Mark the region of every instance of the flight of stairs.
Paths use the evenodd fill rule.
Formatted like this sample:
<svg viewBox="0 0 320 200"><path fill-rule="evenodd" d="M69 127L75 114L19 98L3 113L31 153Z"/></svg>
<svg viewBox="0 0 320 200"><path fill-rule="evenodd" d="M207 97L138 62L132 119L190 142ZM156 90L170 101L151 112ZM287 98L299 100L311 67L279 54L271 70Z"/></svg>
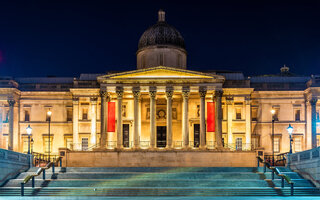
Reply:
<svg viewBox="0 0 320 200"><path fill-rule="evenodd" d="M31 181L25 185L25 195L46 196L248 196L263 196L290 195L290 186L285 182L285 188L281 188L281 180L275 175L276 180L271 181L271 172L262 173L263 168L221 168L217 167L213 168L202 168L198 167L176 168L110 168L75 168L71 167L65 168L56 167L55 172L53 175L51 169L46 171L46 180L42 180L42 175L36 177L35 184L35 188L31 188ZM304 179L298 174L287 168L280 168L280 171L289 176L293 180L295 188L295 195L320 195L320 191L314 187L312 183ZM10 180L2 187L0 187L0 196L20 196L20 184L27 175L35 172L38 168L32 168L26 172L22 173L15 178Z"/></svg>

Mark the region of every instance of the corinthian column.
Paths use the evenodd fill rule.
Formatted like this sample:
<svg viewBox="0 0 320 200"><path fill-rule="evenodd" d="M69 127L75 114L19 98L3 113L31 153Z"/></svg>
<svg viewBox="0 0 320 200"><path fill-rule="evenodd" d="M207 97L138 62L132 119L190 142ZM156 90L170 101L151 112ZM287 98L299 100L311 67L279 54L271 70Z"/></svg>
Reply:
<svg viewBox="0 0 320 200"><path fill-rule="evenodd" d="M9 129L8 146L8 150L13 150L13 132L14 116L14 108L15 100L13 99L8 99L7 102L8 100L9 108Z"/></svg>
<svg viewBox="0 0 320 200"><path fill-rule="evenodd" d="M100 148L106 148L106 130L107 124L106 126L107 117L106 113L107 107L106 103L107 93L106 91L100 91L101 101L100 122L101 120L100 129Z"/></svg>
<svg viewBox="0 0 320 200"><path fill-rule="evenodd" d="M199 88L200 100L200 148L205 148L206 146L205 141L206 143L206 129L205 112L205 99L207 91L205 87L201 87Z"/></svg>
<svg viewBox="0 0 320 200"><path fill-rule="evenodd" d="M227 130L228 144L231 145L232 145L233 141L232 129L233 115L233 98L232 96L228 96L226 99L227 109L227 118L228 116L227 123Z"/></svg>
<svg viewBox="0 0 320 200"><path fill-rule="evenodd" d="M173 89L172 87L168 87L166 88L167 106L167 115L166 119L167 131L167 146L168 148L172 148L173 147L172 142L172 103Z"/></svg>
<svg viewBox="0 0 320 200"><path fill-rule="evenodd" d="M133 140L134 142L134 146L135 148L139 148L139 142L140 144L139 137L139 107L140 89L139 87L136 87L132 89L133 94L134 98L134 136Z"/></svg>
<svg viewBox="0 0 320 200"><path fill-rule="evenodd" d="M312 98L310 101L311 107L311 115L312 121L311 119L312 123L311 127L312 133L312 148L316 148L317 146L317 137L316 139L317 134L316 117L316 105L318 100L316 98Z"/></svg>
<svg viewBox="0 0 320 200"><path fill-rule="evenodd" d="M97 97L92 97L90 98L91 102L91 145L96 145L97 142L96 137L96 117L97 101Z"/></svg>
<svg viewBox="0 0 320 200"><path fill-rule="evenodd" d="M118 87L116 88L117 100L117 147L118 149L122 147L122 115L122 101L123 93L123 89L122 87Z"/></svg>
<svg viewBox="0 0 320 200"><path fill-rule="evenodd" d="M183 140L183 144L184 148L188 148L189 146L189 135L188 118L188 101L190 92L190 88L188 87L184 87L182 91L183 101L183 111L182 126Z"/></svg>
<svg viewBox="0 0 320 200"><path fill-rule="evenodd" d="M247 150L251 150L251 111L250 96L249 96L245 98L246 107L245 111L246 117L246 135L245 133L246 139L246 146Z"/></svg>
<svg viewBox="0 0 320 200"><path fill-rule="evenodd" d="M79 127L78 123L79 119L79 98L77 97L73 97L73 145L73 149L80 149L79 138Z"/></svg>
<svg viewBox="0 0 320 200"><path fill-rule="evenodd" d="M217 148L221 148L223 147L222 142L222 105L221 100L223 92L222 90L216 90L215 93L216 107L215 124L216 124L215 137L217 145Z"/></svg>
<svg viewBox="0 0 320 200"><path fill-rule="evenodd" d="M149 88L150 102L150 146L151 148L155 148L156 134L156 105L155 101L156 93L156 87L151 87Z"/></svg>

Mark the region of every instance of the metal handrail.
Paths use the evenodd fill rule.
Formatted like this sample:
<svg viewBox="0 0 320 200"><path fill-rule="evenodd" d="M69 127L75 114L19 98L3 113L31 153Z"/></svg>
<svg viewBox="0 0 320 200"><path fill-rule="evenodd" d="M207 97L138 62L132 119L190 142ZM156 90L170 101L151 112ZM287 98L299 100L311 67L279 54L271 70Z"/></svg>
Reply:
<svg viewBox="0 0 320 200"><path fill-rule="evenodd" d="M56 162L50 162L44 167L39 167L35 174L27 175L21 183L21 196L24 196L24 185L30 181L31 179L32 181L32 188L34 188L35 182L35 177L40 175L42 172L43 176L43 180L45 180L45 170L50 169L51 166L52 168L52 173L56 172L55 171L55 166L58 162L59 163L61 168L62 166L62 157L57 157L59 158L54 161Z"/></svg>
<svg viewBox="0 0 320 200"><path fill-rule="evenodd" d="M272 171L272 180L274 180L274 174L275 174L280 177L281 177L281 187L284 188L284 179L290 186L291 192L291 196L295 195L294 194L294 183L288 175L282 174L278 168L274 166L272 166L268 163L263 160L260 156L257 156L257 163L259 168L259 163L263 163L264 165L264 173L266 172L266 168L271 169Z"/></svg>

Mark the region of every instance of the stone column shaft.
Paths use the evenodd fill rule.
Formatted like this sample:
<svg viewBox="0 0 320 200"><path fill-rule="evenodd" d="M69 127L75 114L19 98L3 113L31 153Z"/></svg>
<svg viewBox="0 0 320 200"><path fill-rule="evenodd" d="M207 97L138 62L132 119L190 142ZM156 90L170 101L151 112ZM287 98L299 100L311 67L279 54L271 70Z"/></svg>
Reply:
<svg viewBox="0 0 320 200"><path fill-rule="evenodd" d="M221 148L223 147L222 142L222 105L221 100L223 92L222 90L217 90L216 92L215 90L216 107L216 117L215 121L216 127L215 136L217 147L217 148Z"/></svg>
<svg viewBox="0 0 320 200"><path fill-rule="evenodd" d="M121 148L123 146L122 137L122 102L123 92L123 88L120 87L116 89L117 97L117 148Z"/></svg>
<svg viewBox="0 0 320 200"><path fill-rule="evenodd" d="M206 91L207 93L206 88L201 88L199 89L200 97L200 148L205 148L206 146L206 129L205 112L205 101Z"/></svg>
<svg viewBox="0 0 320 200"><path fill-rule="evenodd" d="M96 131L96 115L97 103L97 99L96 97L92 97L91 99L90 97L91 103L91 144L92 146L97 144Z"/></svg>
<svg viewBox="0 0 320 200"><path fill-rule="evenodd" d="M246 116L246 119L245 117L246 123L246 131L245 135L246 139L246 148L249 150L251 150L251 112L250 97L247 97L245 101L246 105L245 104L246 108L245 112Z"/></svg>
<svg viewBox="0 0 320 200"><path fill-rule="evenodd" d="M167 87L166 91L167 103L167 116L166 120L167 130L167 146L168 148L172 148L173 147L172 140L173 136L172 138L172 104L173 88L171 88Z"/></svg>
<svg viewBox="0 0 320 200"><path fill-rule="evenodd" d="M155 87L151 87L149 88L150 102L150 146L151 148L155 148L156 134L156 104L155 100L156 94L156 89Z"/></svg>
<svg viewBox="0 0 320 200"><path fill-rule="evenodd" d="M101 101L100 122L101 120L100 129L100 148L106 148L106 129L107 125L106 124L107 119L106 108L107 110L106 99L107 95L106 91L100 91Z"/></svg>
<svg viewBox="0 0 320 200"><path fill-rule="evenodd" d="M139 134L139 123L140 125L139 116L139 104L140 92L140 88L135 88L133 89L134 101L134 136L133 140L134 142L134 146L135 148L139 148L140 143Z"/></svg>
<svg viewBox="0 0 320 200"><path fill-rule="evenodd" d="M183 146L184 148L188 148L189 146L189 131L188 120L189 122L188 115L188 102L189 98L190 90L189 88L184 88L182 92L183 100L183 111L182 126L183 142Z"/></svg>
<svg viewBox="0 0 320 200"><path fill-rule="evenodd" d="M9 109L9 127L8 144L8 150L14 151L13 150L13 132L14 128L13 130L14 118L14 108L15 100L13 99L8 99Z"/></svg>
<svg viewBox="0 0 320 200"><path fill-rule="evenodd" d="M226 102L227 100L227 117L228 115L227 122L227 131L228 143L229 145L233 143L232 127L233 117L234 108L233 105L233 97L227 97Z"/></svg>
<svg viewBox="0 0 320 200"><path fill-rule="evenodd" d="M317 100L316 98L312 98L310 101L311 105L311 110L312 126L312 148L316 148L317 146L317 137L316 139L317 134L316 117L316 108Z"/></svg>
<svg viewBox="0 0 320 200"><path fill-rule="evenodd" d="M79 118L79 98L77 97L73 97L73 145L73 149L80 149L79 136L79 122L78 124Z"/></svg>

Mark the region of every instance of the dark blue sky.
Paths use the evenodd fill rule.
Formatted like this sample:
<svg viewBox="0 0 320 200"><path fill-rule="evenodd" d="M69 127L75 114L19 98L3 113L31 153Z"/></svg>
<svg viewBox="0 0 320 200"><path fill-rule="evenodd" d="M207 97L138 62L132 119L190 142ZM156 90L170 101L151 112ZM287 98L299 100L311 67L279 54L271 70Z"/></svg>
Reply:
<svg viewBox="0 0 320 200"><path fill-rule="evenodd" d="M158 1L89 1L49 0L29 1L0 0L0 76L45 76L49 75L62 76L77 76L81 73L101 73L112 70L136 70L136 53L138 41L144 30L156 22L157 18L157 11L161 8L165 10L167 22L177 28L185 39L188 56L188 69L195 70L229 70L242 71L247 75L278 73L280 67L284 64L288 65L291 71L298 74L320 74L320 1L303 1L299 3L279 1L199 1Z"/></svg>

